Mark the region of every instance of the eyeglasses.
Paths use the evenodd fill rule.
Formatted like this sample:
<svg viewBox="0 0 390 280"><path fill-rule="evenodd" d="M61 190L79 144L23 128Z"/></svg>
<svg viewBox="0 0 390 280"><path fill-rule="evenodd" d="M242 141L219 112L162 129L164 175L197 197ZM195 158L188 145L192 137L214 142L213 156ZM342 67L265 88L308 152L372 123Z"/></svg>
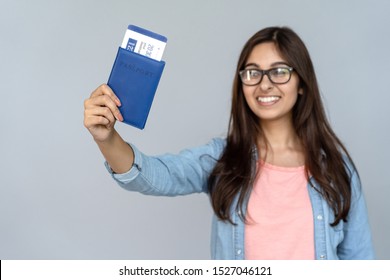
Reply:
<svg viewBox="0 0 390 280"><path fill-rule="evenodd" d="M252 86L260 84L264 76L267 75L270 81L275 84L284 84L288 82L291 78L291 74L294 69L291 67L276 67L278 68L267 69L269 70L251 69L245 69L240 71L239 73L242 83L249 86Z"/></svg>

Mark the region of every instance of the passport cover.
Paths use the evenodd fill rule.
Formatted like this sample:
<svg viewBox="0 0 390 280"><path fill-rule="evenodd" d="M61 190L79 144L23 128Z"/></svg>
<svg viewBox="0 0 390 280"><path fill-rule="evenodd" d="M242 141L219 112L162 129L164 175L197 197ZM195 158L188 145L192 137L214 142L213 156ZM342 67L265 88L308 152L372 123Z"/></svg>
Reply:
<svg viewBox="0 0 390 280"><path fill-rule="evenodd" d="M119 109L124 119L124 123L131 125L140 129L144 129L155 94L165 65L165 61L157 61L152 59L119 47L116 58L115 60L107 83L121 101L121 106Z"/></svg>

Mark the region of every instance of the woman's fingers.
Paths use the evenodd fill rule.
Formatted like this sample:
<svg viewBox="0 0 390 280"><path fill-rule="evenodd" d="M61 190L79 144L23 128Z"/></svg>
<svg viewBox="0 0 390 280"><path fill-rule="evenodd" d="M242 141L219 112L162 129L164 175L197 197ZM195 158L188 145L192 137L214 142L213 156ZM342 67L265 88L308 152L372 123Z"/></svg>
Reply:
<svg viewBox="0 0 390 280"><path fill-rule="evenodd" d="M86 109L85 112L85 126L89 128L95 125L108 125L115 122L114 116L111 111L108 107L91 107L93 108Z"/></svg>
<svg viewBox="0 0 390 280"><path fill-rule="evenodd" d="M97 107L108 108L111 112L111 113L117 120L122 121L123 121L123 117L120 112L118 108L118 103L120 106L120 102L119 100L112 91L107 85L102 85L96 90L92 93L90 98L86 100L84 104L85 110L92 109ZM89 111L91 112L95 112L98 116L99 112L103 112L107 115L107 109L103 109L105 110Z"/></svg>
<svg viewBox="0 0 390 280"><path fill-rule="evenodd" d="M90 129L98 125L108 126L110 123L110 121L106 118L102 116L87 116L84 120L84 126L89 129Z"/></svg>
<svg viewBox="0 0 390 280"><path fill-rule="evenodd" d="M108 85L104 84L103 84L100 86L93 92L92 93L90 98L99 97L97 96L105 95L109 97L113 100L116 105L116 106L120 107L121 105L121 103L119 99Z"/></svg>
<svg viewBox="0 0 390 280"><path fill-rule="evenodd" d="M109 109L111 113L117 120L122 121L123 121L123 118L116 104L109 96L105 95L102 95L86 100L85 109L92 109L98 107L106 108L105 110L100 112L106 112L106 109Z"/></svg>

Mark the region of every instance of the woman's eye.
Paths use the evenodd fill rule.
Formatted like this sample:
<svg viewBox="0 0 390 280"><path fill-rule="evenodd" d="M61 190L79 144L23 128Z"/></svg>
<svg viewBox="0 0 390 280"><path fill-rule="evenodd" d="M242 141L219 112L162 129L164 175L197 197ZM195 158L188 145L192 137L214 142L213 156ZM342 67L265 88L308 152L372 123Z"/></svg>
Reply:
<svg viewBox="0 0 390 280"><path fill-rule="evenodd" d="M261 76L260 72L256 70L248 70L249 74L250 77L253 78L257 78Z"/></svg>
<svg viewBox="0 0 390 280"><path fill-rule="evenodd" d="M284 76L288 74L289 73L287 69L283 68L275 68L277 69L273 69L270 74L276 77Z"/></svg>

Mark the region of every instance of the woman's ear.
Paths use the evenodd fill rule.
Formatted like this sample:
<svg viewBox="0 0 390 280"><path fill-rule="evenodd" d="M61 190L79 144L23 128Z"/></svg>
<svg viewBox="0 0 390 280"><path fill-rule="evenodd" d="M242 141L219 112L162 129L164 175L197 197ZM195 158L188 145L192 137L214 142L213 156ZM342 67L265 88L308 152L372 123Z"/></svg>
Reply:
<svg viewBox="0 0 390 280"><path fill-rule="evenodd" d="M302 82L299 82L298 89L298 93L299 95L303 95L304 91L303 87Z"/></svg>
<svg viewBox="0 0 390 280"><path fill-rule="evenodd" d="M298 80L300 80L298 86L298 94L303 95L304 91L303 88L303 84L301 79Z"/></svg>

